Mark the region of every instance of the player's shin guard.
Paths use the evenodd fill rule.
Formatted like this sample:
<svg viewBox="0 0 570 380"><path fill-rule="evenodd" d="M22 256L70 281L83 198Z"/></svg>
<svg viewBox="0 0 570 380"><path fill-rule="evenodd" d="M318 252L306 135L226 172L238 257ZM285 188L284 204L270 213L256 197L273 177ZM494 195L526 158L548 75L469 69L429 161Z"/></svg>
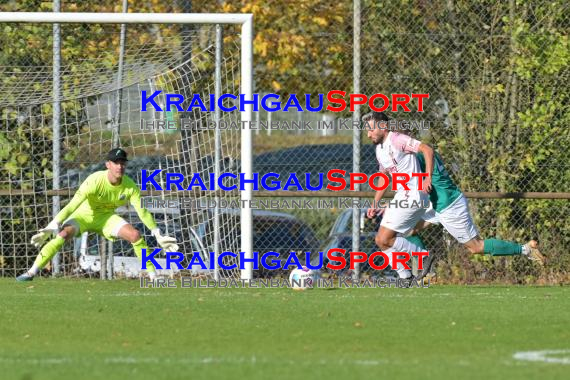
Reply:
<svg viewBox="0 0 570 380"><path fill-rule="evenodd" d="M425 269L425 265L430 262L429 259L422 262L422 270L419 269L419 258L415 257L411 259L412 267L412 274L417 277L421 275ZM405 238L408 242L416 245L418 247L423 251L427 251L426 247L422 239L419 235L413 235Z"/></svg>
<svg viewBox="0 0 570 380"><path fill-rule="evenodd" d="M522 255L522 245L512 242L496 239L484 239L484 254L488 254L494 256L503 256Z"/></svg>
<svg viewBox="0 0 570 380"><path fill-rule="evenodd" d="M58 235L50 241L46 244L45 244L36 258L34 264L34 268L40 270L45 267L47 263L51 260L62 247L65 243L65 239Z"/></svg>
<svg viewBox="0 0 570 380"><path fill-rule="evenodd" d="M422 239L419 235L413 235L405 238L407 240L411 243L414 244L419 247L422 251L426 251L427 250L425 245Z"/></svg>
<svg viewBox="0 0 570 380"><path fill-rule="evenodd" d="M145 248L148 252L148 247L144 239L144 238L141 237L140 239L133 243L132 244L134 250L136 255L141 261L142 263L142 249ZM155 276L156 270L153 264L152 263L147 261L146 265L147 269L147 272L151 278L152 280Z"/></svg>

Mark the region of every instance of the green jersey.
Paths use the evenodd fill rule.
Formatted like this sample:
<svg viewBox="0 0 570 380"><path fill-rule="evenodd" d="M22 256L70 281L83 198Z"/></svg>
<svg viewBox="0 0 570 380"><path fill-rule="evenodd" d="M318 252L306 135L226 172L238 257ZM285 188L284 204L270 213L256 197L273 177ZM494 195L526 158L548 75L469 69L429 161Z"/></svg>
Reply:
<svg viewBox="0 0 570 380"><path fill-rule="evenodd" d="M443 162L439 154L435 152L434 157L434 167L432 177L432 190L429 195L433 207L436 212L441 212L451 205L462 193L460 189L455 184L449 175L443 164ZM426 168L425 159L422 153L416 153L422 172L426 172Z"/></svg>
<svg viewBox="0 0 570 380"><path fill-rule="evenodd" d="M55 219L58 223L62 223L75 211L86 216L92 216L113 214L116 208L123 206L129 203L133 206L142 222L151 230L156 228L156 223L151 213L140 205L140 190L134 181L129 176L123 175L120 185L112 185L109 181L107 175L107 170L96 172L87 177L81 185L72 199L57 215Z"/></svg>

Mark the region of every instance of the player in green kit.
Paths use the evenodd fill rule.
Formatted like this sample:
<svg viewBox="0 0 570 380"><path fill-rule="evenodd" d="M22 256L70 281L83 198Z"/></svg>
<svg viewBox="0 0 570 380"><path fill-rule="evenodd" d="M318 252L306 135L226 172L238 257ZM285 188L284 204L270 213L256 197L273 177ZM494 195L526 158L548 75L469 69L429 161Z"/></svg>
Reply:
<svg viewBox="0 0 570 380"><path fill-rule="evenodd" d="M157 242L165 251L174 252L178 251L178 246L174 237L162 236L151 213L140 205L140 189L132 179L124 174L127 162L127 153L118 147L108 152L106 164L107 170L96 172L92 174L83 182L70 202L56 216L47 226L32 237L31 244L38 248L42 246L49 238L53 237L40 251L32 267L25 273L17 277L17 281L30 281L55 255L62 247L66 241L85 232L94 232L112 241L118 238L126 240L131 243L138 258L142 258L142 248L149 248L138 230L115 213L115 209L130 203L135 209L140 219L156 238ZM157 277L154 266L147 264L150 268L146 271L152 280Z"/></svg>
<svg viewBox="0 0 570 380"><path fill-rule="evenodd" d="M494 256L502 256L523 255L543 266L546 258L540 253L537 243L534 239L523 245L518 243L493 238L484 240L479 237L478 232L470 213L467 199L453 181L445 169L440 155L436 152L432 179L432 190L429 195L433 210L426 213L420 222L416 226L414 233L427 227L431 224L441 224L457 241L461 243L473 254L488 254ZM426 276L434 262L434 255L430 255L427 259L421 277ZM421 153L416 153L421 170L425 172L425 159Z"/></svg>

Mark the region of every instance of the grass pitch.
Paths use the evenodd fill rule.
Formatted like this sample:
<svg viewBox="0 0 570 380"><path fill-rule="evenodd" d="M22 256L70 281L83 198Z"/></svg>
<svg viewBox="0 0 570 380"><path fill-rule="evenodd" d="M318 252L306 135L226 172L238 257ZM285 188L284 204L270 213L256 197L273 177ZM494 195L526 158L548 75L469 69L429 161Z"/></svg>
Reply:
<svg viewBox="0 0 570 380"><path fill-rule="evenodd" d="M38 379L237 379L326 378L336 379L377 378L452 379L480 378L485 379L570 379L570 292L564 287L464 287L433 285L428 289L319 289L296 293L288 289L140 289L138 281L57 280L40 279L30 283L17 283L11 279L0 279L0 379ZM519 360L515 356L527 357L524 351L564 350L553 354L534 353L537 361Z"/></svg>

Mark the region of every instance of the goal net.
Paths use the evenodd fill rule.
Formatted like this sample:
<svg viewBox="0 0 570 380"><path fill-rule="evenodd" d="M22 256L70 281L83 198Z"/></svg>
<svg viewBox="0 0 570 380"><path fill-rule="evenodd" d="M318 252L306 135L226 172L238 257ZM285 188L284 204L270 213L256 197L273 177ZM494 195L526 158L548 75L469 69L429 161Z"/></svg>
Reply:
<svg viewBox="0 0 570 380"><path fill-rule="evenodd" d="M47 225L57 211L65 206L84 179L95 171L104 170L105 154L118 144L129 153L129 161L126 173L140 185L142 170L179 173L190 179L193 173L200 173L208 185L209 172L242 172L242 131L235 129L196 129L191 125L211 125L214 121L240 122L240 111L216 113L189 107L193 94L198 94L207 106L211 95L221 92L238 95L242 89L240 25L224 25L222 40L215 24L182 24L134 23L132 18L125 26L122 40L120 23L60 23L60 40L54 37L51 23L14 23L3 13L0 24L0 37L3 48L0 54L0 154L2 169L0 181L0 273L4 276L16 276L31 266L39 250L29 244L32 235ZM214 196L195 187L189 191L155 191L142 194L163 234L176 237L185 256L183 264L186 268L196 251L204 258L211 252L239 252L241 248L241 210L207 208L207 200ZM69 243L41 274L90 277L139 277L140 265L129 242L117 240L111 243L91 233L80 236ZM235 269L178 270L164 272L170 274L231 278L240 276L239 264ZM143 233L149 247L159 247L131 206L118 208L117 212ZM141 92L163 91L153 99L165 112L141 111ZM165 97L167 93L181 94L185 99L182 112L173 107L167 111ZM59 73L54 72L54 43L60 43L61 59ZM54 100L58 78L60 82L59 123L54 116ZM230 200L244 198L241 193L215 192L216 196ZM238 264L236 258L225 256L224 265ZM165 175L155 177L164 190ZM181 207L183 199L190 199L193 206ZM156 261L165 264L163 251ZM181 119L186 119L187 127L181 128ZM225 106L233 106L230 98Z"/></svg>

